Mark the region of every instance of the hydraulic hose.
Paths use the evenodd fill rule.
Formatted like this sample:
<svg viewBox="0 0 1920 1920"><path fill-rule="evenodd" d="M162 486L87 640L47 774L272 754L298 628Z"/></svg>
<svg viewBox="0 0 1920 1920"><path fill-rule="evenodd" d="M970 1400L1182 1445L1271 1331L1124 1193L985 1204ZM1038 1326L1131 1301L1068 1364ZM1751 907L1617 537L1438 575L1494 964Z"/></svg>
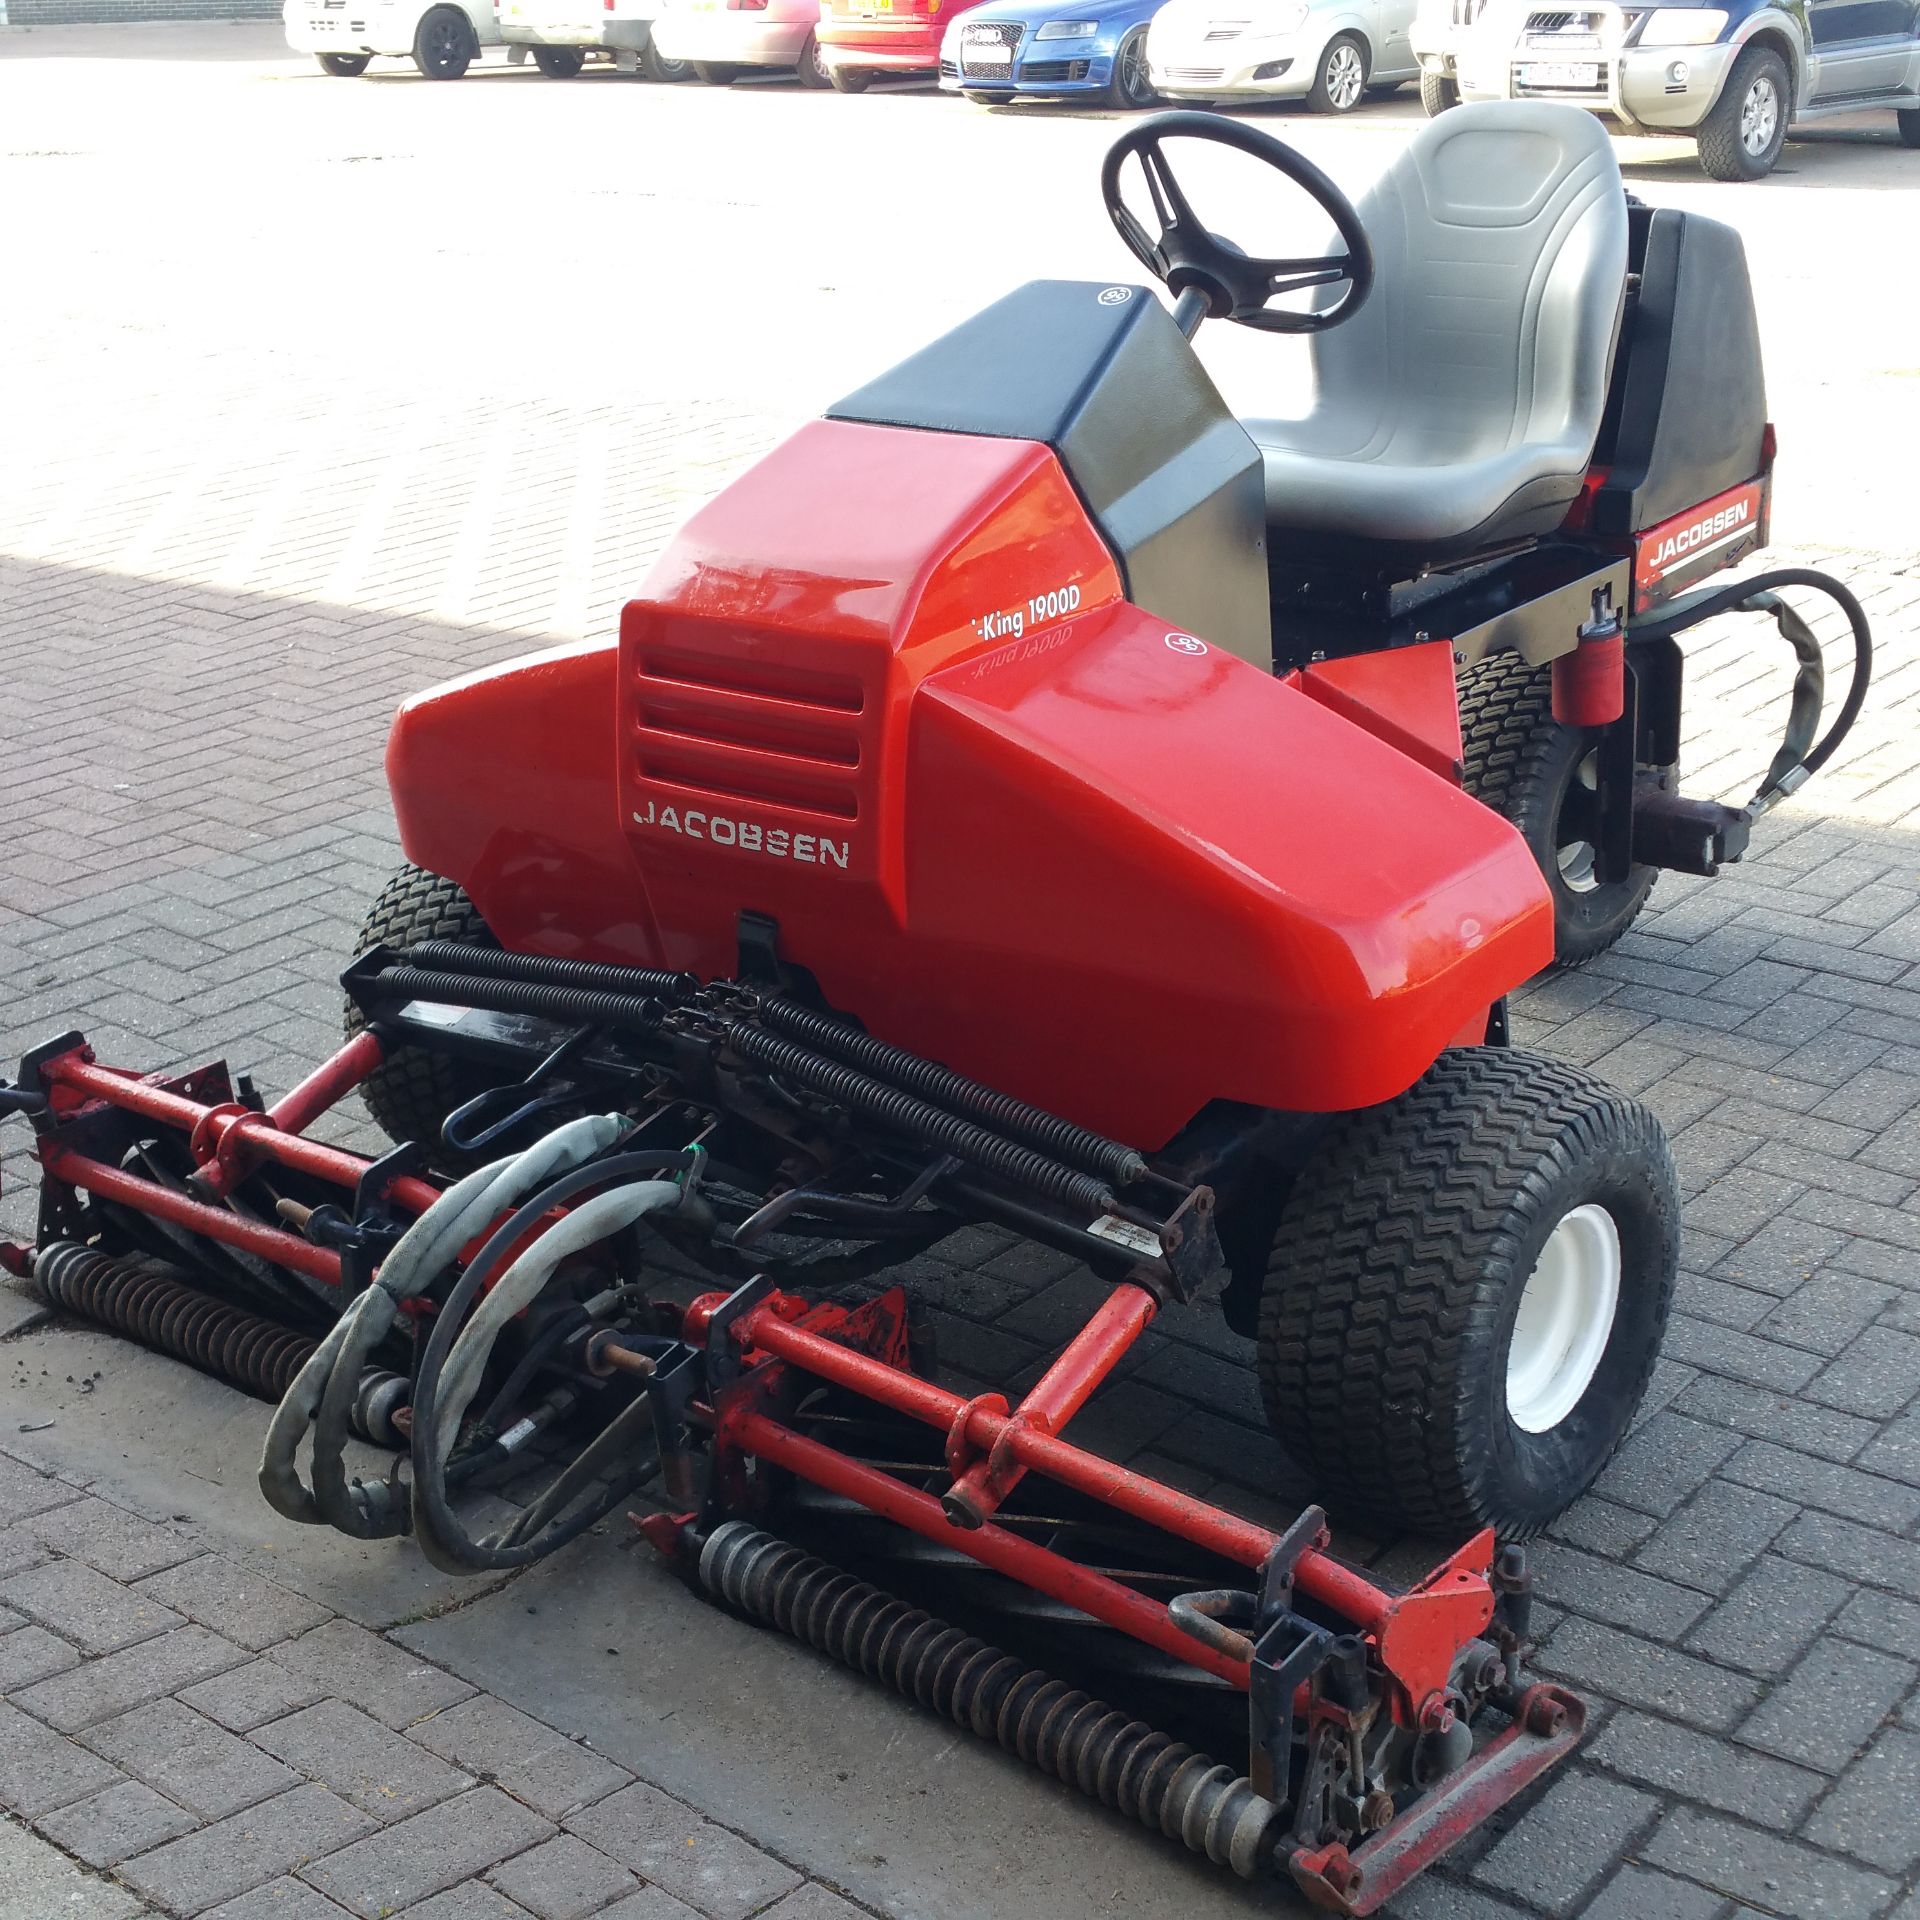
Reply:
<svg viewBox="0 0 1920 1920"><path fill-rule="evenodd" d="M1785 736L1747 810L1757 817L1802 786L1826 764L1857 722L1872 678L1873 646L1869 621L1859 601L1841 581L1815 569L1781 567L1725 586L1682 597L1650 618L1634 623L1633 638L1667 638L1727 611L1769 612L1799 660ZM1815 741L1824 702L1825 660L1818 640L1802 617L1777 595L1777 588L1801 586L1826 594L1839 607L1849 623L1854 646L1853 671L1845 700L1824 736Z"/></svg>
<svg viewBox="0 0 1920 1920"><path fill-rule="evenodd" d="M486 1225L562 1172L605 1152L629 1124L616 1114L570 1121L521 1154L483 1166L446 1191L417 1219L383 1263L375 1282L352 1303L297 1375L270 1423L259 1472L261 1491L278 1512L301 1524L329 1524L355 1538L382 1538L404 1531L407 1517L385 1482L372 1487L348 1481L343 1461L353 1397L365 1360L393 1328L401 1300L421 1294ZM299 1442L312 1431L312 1486L302 1483L295 1463Z"/></svg>
<svg viewBox="0 0 1920 1920"><path fill-rule="evenodd" d="M696 1161L691 1153L650 1151L617 1154L573 1168L535 1190L491 1233L441 1304L415 1379L412 1437L412 1525L423 1552L442 1571L463 1572L519 1567L549 1554L605 1515L630 1488L641 1470L637 1447L651 1420L646 1395L638 1395L512 1525L493 1536L475 1537L452 1507L447 1469L463 1415L478 1391L493 1344L506 1323L539 1293L563 1260L647 1215L688 1204L690 1183L643 1176L690 1172ZM553 1226L500 1271L530 1230L547 1214L592 1187L604 1189ZM597 1478L625 1452L635 1457L634 1470L589 1495Z"/></svg>

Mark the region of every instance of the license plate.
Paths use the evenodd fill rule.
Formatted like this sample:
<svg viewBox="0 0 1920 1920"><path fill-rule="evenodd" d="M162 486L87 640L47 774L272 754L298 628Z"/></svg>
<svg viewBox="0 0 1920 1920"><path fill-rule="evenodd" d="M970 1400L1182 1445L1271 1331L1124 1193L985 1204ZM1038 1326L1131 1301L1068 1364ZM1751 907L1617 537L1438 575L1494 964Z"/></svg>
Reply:
<svg viewBox="0 0 1920 1920"><path fill-rule="evenodd" d="M1519 77L1523 85L1555 89L1583 89L1597 87L1601 71L1597 63L1541 63L1522 66Z"/></svg>

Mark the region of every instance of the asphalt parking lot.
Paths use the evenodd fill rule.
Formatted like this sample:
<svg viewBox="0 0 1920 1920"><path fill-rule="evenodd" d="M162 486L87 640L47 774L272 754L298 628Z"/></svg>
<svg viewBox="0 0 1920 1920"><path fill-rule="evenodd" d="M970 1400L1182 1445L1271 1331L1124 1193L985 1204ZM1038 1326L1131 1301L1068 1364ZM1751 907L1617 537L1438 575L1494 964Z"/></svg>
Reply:
<svg viewBox="0 0 1920 1920"><path fill-rule="evenodd" d="M603 633L680 518L799 419L1023 278L1130 276L1094 190L1110 116L977 108L910 87L845 98L771 81L720 91L487 67L440 87L395 64L346 82L286 54L269 27L0 30L0 137L11 266L0 347L0 1055L80 1024L106 1058L148 1068L224 1054L278 1090L334 1042L337 967L395 851L378 756L399 696L531 646ZM1769 821L1750 864L1712 884L1663 881L1653 911L1613 956L1527 994L1518 1033L1648 1097L1672 1131L1688 1198L1680 1307L1643 1426L1542 1553L1547 1668L1591 1694L1599 1727L1573 1766L1399 1903L1414 1920L1920 1917L1920 575L1910 451L1920 443L1919 275L1907 240L1920 157L1866 119L1795 143L1766 184L1710 185L1677 142L1620 143L1632 190L1737 223L1753 261L1782 452L1774 516L1781 549L1833 566L1867 598L1883 648L1874 701L1842 763ZM0 1920L219 1912L225 1920L565 1916L946 1920L1299 1910L1285 1893L1249 1894L793 1649L709 1613L612 1529L506 1586L455 1587L404 1554L280 1526L252 1488L262 1407L0 1292ZM1311 1493L1263 1436L1244 1346L1198 1313L1158 1327L1085 1419L1095 1441L1264 1518ZM1083 1278L982 1237L920 1265L951 1362L994 1380L1034 1367L1085 1307ZM1729 795L1758 776L1786 669L1749 632L1722 630L1696 649L1692 777ZM1420 118L1405 98L1332 126L1287 110L1260 118L1353 187L1384 165ZM1205 352L1244 409L1284 411L1300 380L1289 343L1213 328ZM0 1135L0 1235L31 1231L20 1135ZM1220 224L1264 243L1284 214L1223 177ZM1344 1536L1344 1551L1411 1573L1431 1547Z"/></svg>

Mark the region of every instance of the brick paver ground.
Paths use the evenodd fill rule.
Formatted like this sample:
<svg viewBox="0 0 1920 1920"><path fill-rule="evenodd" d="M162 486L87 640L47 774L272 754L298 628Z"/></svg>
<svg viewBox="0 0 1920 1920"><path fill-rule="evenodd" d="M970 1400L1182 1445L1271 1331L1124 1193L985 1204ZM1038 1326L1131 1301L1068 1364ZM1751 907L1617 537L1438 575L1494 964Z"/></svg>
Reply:
<svg viewBox="0 0 1920 1920"><path fill-rule="evenodd" d="M1683 1277L1665 1358L1635 1437L1541 1549L1543 1665L1596 1700L1596 1730L1571 1766L1396 1906L1419 1920L1920 1917L1920 569L1909 555L1836 557L1878 621L1883 663L1872 706L1843 762L1763 826L1752 860L1712 884L1663 879L1643 924L1607 957L1532 987L1516 1007L1517 1039L1576 1060L1652 1102L1671 1131L1686 1191ZM436 400L400 385L300 387L233 355L174 367L135 334L83 364L54 316L14 334L13 448L0 492L0 1054L81 1022L105 1057L151 1068L223 1053L279 1089L336 1038L336 969L396 852L378 769L383 732L398 697L546 638L599 632L675 520L782 425L779 408L738 399ZM218 1914L224 1920L590 1915L628 1920L836 1920L853 1909L764 1847L381 1636L210 1552L195 1533L12 1459L0 1436L0 1917ZM1163 1321L1084 1419L1097 1442L1263 1517L1312 1492L1265 1436L1245 1345L1198 1311ZM914 1266L952 1365L997 1382L1032 1375L1087 1305L1088 1281L1061 1261L972 1233ZM1733 628L1693 646L1691 778L1733 794L1766 759L1763 724L1786 681L1775 645ZM19 1131L1 1134L0 1233L30 1227ZM1413 1572L1429 1548L1344 1535L1345 1552ZM17 1295L1 1302L19 1352L37 1337Z"/></svg>

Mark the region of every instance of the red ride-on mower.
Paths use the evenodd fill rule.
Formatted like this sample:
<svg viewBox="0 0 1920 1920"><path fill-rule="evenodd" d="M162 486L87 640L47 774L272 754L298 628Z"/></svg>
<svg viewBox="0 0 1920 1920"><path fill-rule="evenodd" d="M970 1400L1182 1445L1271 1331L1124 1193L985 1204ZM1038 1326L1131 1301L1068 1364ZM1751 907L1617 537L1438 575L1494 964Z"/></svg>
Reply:
<svg viewBox="0 0 1920 1920"><path fill-rule="evenodd" d="M799 432L693 518L607 641L511 662L409 702L387 761L406 855L347 973L347 1046L275 1103L218 1066L149 1076L100 1064L77 1032L35 1049L6 1103L33 1118L45 1180L37 1247L7 1250L51 1298L278 1398L259 1477L280 1513L368 1538L410 1533L442 1568L522 1566L651 1491L643 1529L698 1590L870 1674L1238 1873L1291 1876L1324 1906L1366 1912L1571 1748L1581 1703L1529 1677L1527 1537L1586 1489L1625 1433L1653 1366L1676 1272L1675 1176L1656 1119L1575 1067L1505 1045L1504 996L1543 967L1617 935L1660 867L1710 874L1838 744L1864 696L1871 643L1845 588L1804 571L1696 585L1765 541L1771 444L1740 244L1712 222L1631 204L1596 123L1571 108L1464 107L1425 127L1360 207L1279 140L1228 119L1166 114L1120 139L1103 180L1121 237L1170 290L1042 282L1011 295ZM1336 1512L1464 1543L1403 1592L1335 1558L1322 1506L1274 1531L1086 1451L1070 1423L1161 1309L1215 1294L1257 1350L1272 1425ZM1110 1285L1094 1316L1019 1397L944 1383L893 1266L980 1221L1074 1254ZM1731 608L1770 612L1800 658L1787 739L1745 808L1678 790L1682 631ZM1334 251L1256 260L1200 224L1166 157L1175 139L1221 142L1267 161L1332 215ZM1320 397L1306 419L1243 425L1228 413L1188 343L1208 317L1312 336ZM1821 650L1776 589L1824 590L1849 617L1858 652L1847 703L1819 744ZM310 1122L357 1085L396 1148L374 1163L308 1140ZM676 1304L664 1244L719 1280ZM385 1479L350 1470L356 1436L404 1452Z"/></svg>

